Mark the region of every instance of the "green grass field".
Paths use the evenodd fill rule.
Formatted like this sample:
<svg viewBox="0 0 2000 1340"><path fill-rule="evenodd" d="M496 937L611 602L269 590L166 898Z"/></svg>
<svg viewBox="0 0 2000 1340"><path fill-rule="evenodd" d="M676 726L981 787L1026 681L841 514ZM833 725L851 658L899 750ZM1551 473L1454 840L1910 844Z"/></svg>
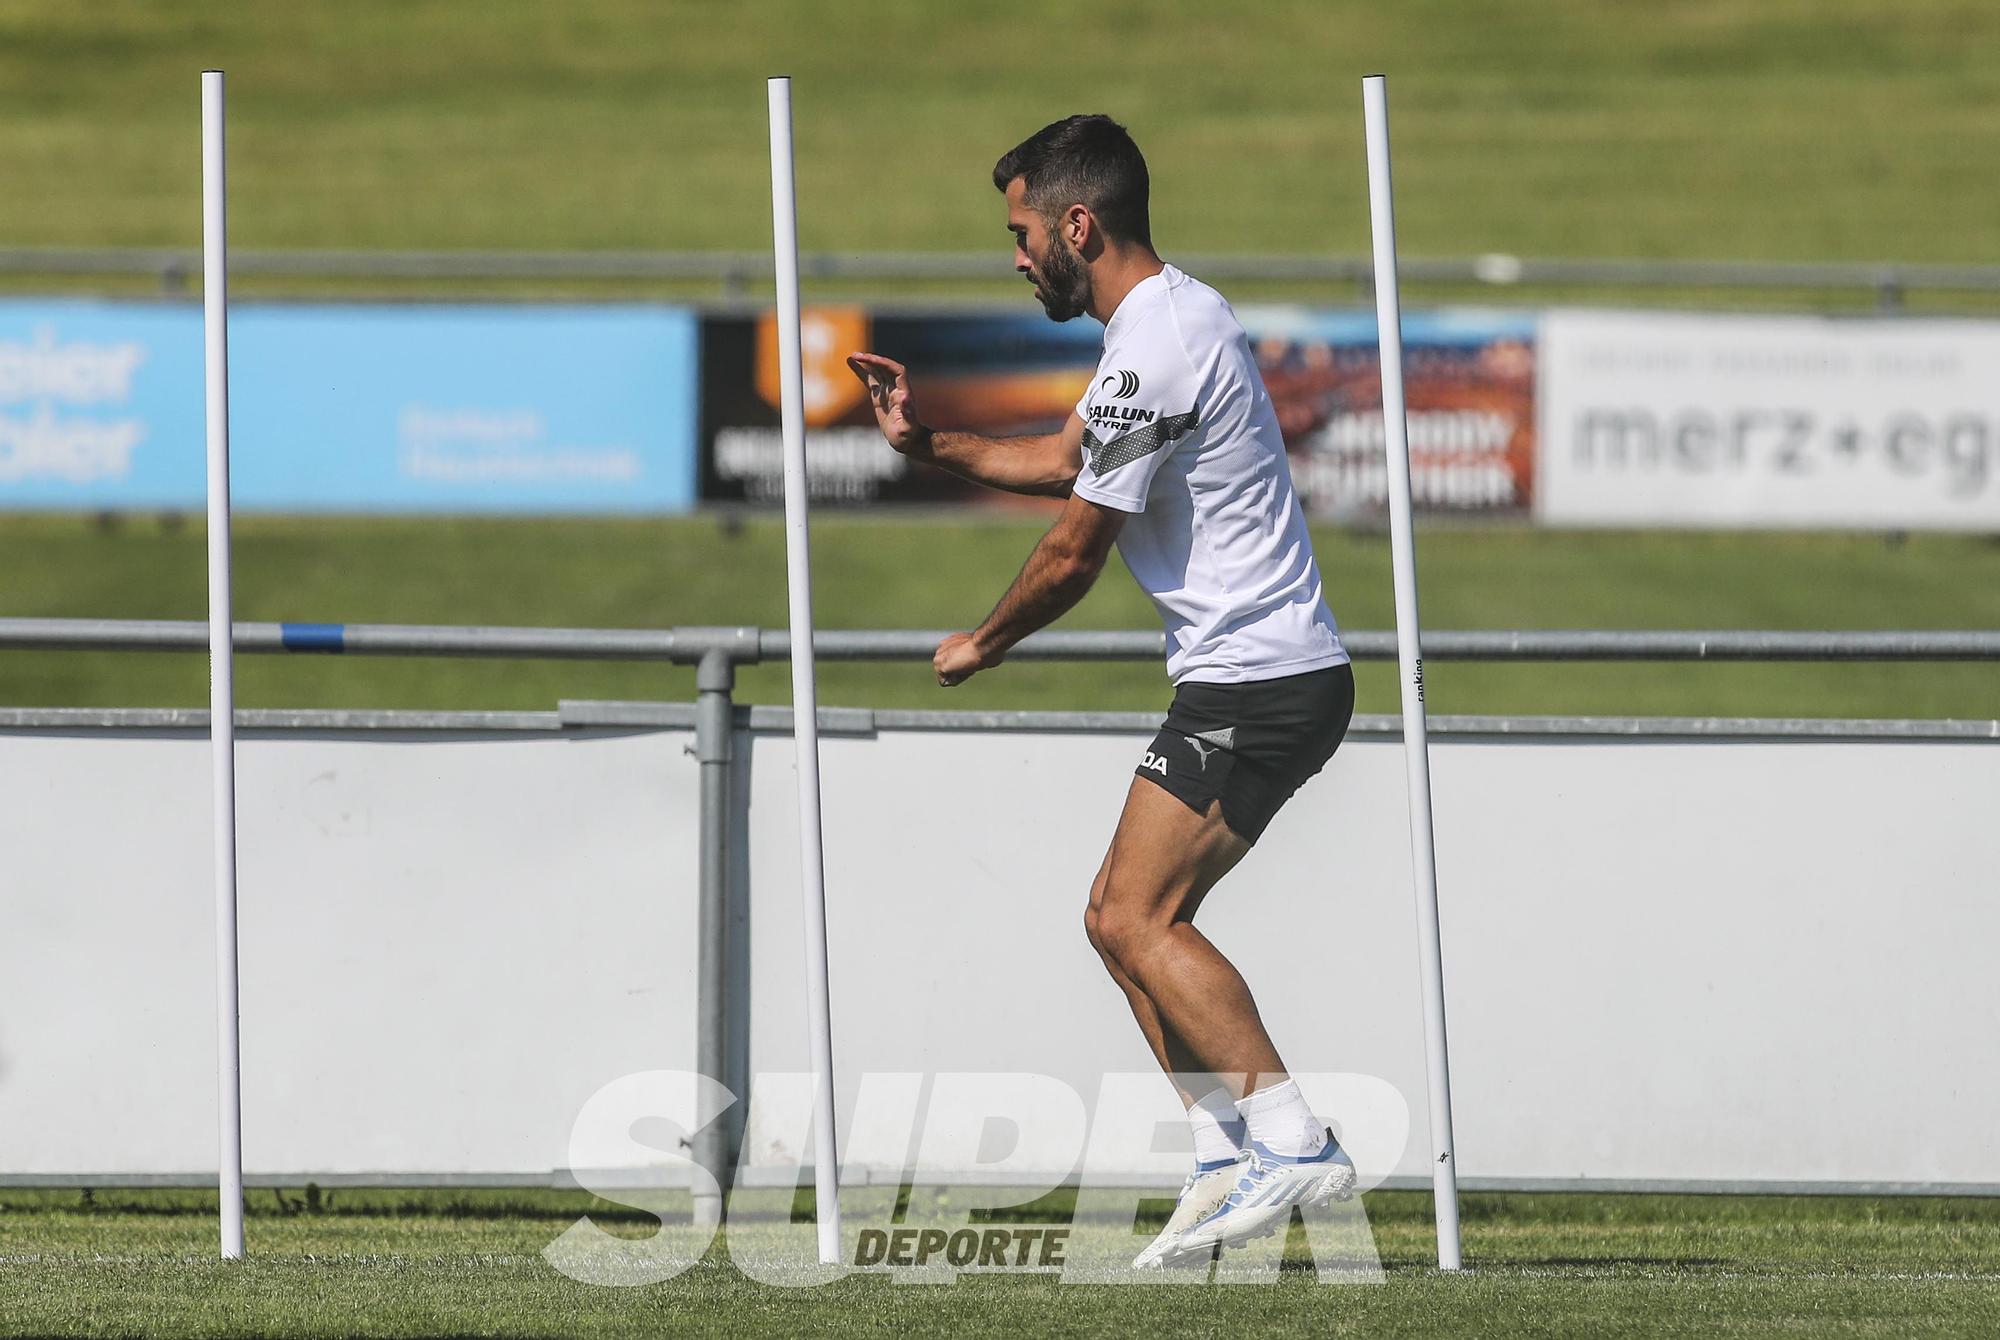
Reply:
<svg viewBox="0 0 2000 1340"><path fill-rule="evenodd" d="M699 517L660 521L247 519L237 523L237 617L250 620L637 627L786 622L782 527L773 519ZM1418 542L1426 625L1435 628L1988 628L2000 626L2000 542L1983 537L1584 533L1475 528L1424 530ZM1431 707L1439 712L2000 717L2000 678L1991 665L1470 664L1441 661L1430 667ZM1033 545L1040 522L830 513L816 523L817 615L823 628L957 628L979 621ZM692 672L644 664L259 656L239 661L240 701L255 707L549 708L562 698L691 698ZM204 540L198 527L170 527L151 517L104 526L71 516L0 518L1 614L21 617L205 618ZM824 665L821 699L836 705L1160 709L1167 694L1157 665L1083 665L1007 664L955 690L939 691L923 665ZM0 705L204 705L206 658L188 655L0 651ZM1393 626L1388 550L1383 536L1321 528L1316 540L1335 612L1349 629ZM1061 627L1158 628L1151 607L1116 563ZM789 702L788 671L774 664L744 671L743 701ZM1379 664L1361 669L1361 711L1395 711L1394 671Z"/></svg>
<svg viewBox="0 0 2000 1340"><path fill-rule="evenodd" d="M669 1282L630 1290L577 1284L544 1262L540 1250L586 1211L620 1235L644 1235L651 1221L574 1193L335 1191L310 1212L300 1191L251 1193L247 1260L217 1261L213 1193L0 1191L0 1333L15 1335L246 1336L655 1336L939 1335L1214 1336L1991 1336L2000 1326L2000 1203L1985 1201L1475 1194L1464 1199L1467 1275L1435 1272L1427 1195L1376 1192L1366 1206L1386 1273L1381 1284L1319 1284L1308 1268L1289 1270L1274 1284L1149 1289L1004 1276L925 1286L859 1277L816 1288L782 1288L746 1280L719 1253Z"/></svg>
<svg viewBox="0 0 2000 1340"><path fill-rule="evenodd" d="M793 74L798 104L803 243L807 248L957 250L1005 244L987 170L1000 151L1045 122L1075 110L1108 110L1130 123L1154 166L1156 235L1165 252L1367 251L1358 79L1380 69L1393 77L1401 239L1405 253L1980 261L1995 255L2000 215L1980 207L2000 145L2000 10L1979 0L1669 0L1640 10L1588 0L1499 7L1452 0L1275 0L1250 7L1167 0L978 7L886 0L860 8L796 0L574 0L563 5L432 0L273 4L247 0L0 0L0 245L196 244L197 69L221 65L231 73L232 236L239 247L762 248L769 228L763 78Z"/></svg>

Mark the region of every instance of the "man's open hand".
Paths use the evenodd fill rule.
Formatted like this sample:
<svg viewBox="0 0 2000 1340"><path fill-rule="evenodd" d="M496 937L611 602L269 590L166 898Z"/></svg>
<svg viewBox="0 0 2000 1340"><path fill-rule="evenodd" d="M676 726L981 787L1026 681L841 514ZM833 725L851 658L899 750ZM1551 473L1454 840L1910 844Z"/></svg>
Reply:
<svg viewBox="0 0 2000 1340"><path fill-rule="evenodd" d="M953 633L941 642L934 656L934 667L940 687L951 687L961 683L980 671L998 665L1004 659L1002 655L990 653L983 649L976 635L972 633Z"/></svg>
<svg viewBox="0 0 2000 1340"><path fill-rule="evenodd" d="M890 445L900 453L924 459L929 447L932 432L919 423L906 369L895 361L873 353L857 352L848 357L847 364L867 388L878 425Z"/></svg>

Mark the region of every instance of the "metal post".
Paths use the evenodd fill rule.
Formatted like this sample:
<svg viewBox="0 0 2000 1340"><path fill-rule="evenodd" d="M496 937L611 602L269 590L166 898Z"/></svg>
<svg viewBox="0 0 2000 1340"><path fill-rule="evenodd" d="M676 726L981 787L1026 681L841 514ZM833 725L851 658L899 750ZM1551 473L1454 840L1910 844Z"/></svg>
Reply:
<svg viewBox="0 0 2000 1340"><path fill-rule="evenodd" d="M1407 436L1385 79L1378 75L1363 79L1365 124L1389 490L1392 555L1413 868L1424 1007L1431 1147L1439 1267L1445 1271L1462 1268L1436 872Z"/></svg>
<svg viewBox="0 0 2000 1340"><path fill-rule="evenodd" d="M704 653L698 663L695 751L700 771L699 897L698 910L698 1070L710 1078L726 1084L732 1078L727 1060L728 1008L732 985L727 967L733 749L733 698L735 663L728 650L718 647ZM698 1189L694 1201L694 1223L701 1228L720 1225L737 1155L733 1135L747 1094L736 1094L738 1101L694 1136L694 1158L719 1190L713 1195Z"/></svg>
<svg viewBox="0 0 2000 1340"><path fill-rule="evenodd" d="M840 1209L830 1013L829 954L826 919L809 541L809 492L806 454L792 112L789 78L776 76L768 81L784 464L784 489L793 697L803 893L806 1004L815 1087L813 1128L818 1259L824 1265L840 1261Z"/></svg>
<svg viewBox="0 0 2000 1340"><path fill-rule="evenodd" d="M205 414L206 418L209 618L218 1061L220 1252L226 1260L244 1255L235 776L228 413L224 79L222 71L205 71L201 77L204 252Z"/></svg>
<svg viewBox="0 0 2000 1340"><path fill-rule="evenodd" d="M1885 313L1900 313L1904 306L1904 285L1901 275L1892 267L1879 272L1875 279L1876 310Z"/></svg>

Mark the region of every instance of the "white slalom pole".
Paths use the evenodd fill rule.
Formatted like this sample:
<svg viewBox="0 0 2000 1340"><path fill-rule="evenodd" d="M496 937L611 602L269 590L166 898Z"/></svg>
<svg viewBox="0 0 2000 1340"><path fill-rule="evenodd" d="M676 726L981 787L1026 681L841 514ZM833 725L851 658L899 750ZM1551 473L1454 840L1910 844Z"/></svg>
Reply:
<svg viewBox="0 0 2000 1340"><path fill-rule="evenodd" d="M840 1224L821 817L809 540L795 186L790 79L776 76L768 81L775 264L780 368L792 684L804 905L806 990L815 1085L814 1136L818 1256L823 1265L840 1261Z"/></svg>
<svg viewBox="0 0 2000 1340"><path fill-rule="evenodd" d="M225 137L223 71L202 73L203 283L205 349L209 610L211 677L210 707L213 766L213 829L215 885L219 1106L219 1171L221 1256L227 1260L244 1256L235 809L234 723L228 417Z"/></svg>
<svg viewBox="0 0 2000 1340"><path fill-rule="evenodd" d="M1363 79L1364 104L1382 392L1386 434L1392 552L1413 870L1425 1017L1430 1132L1440 1269L1457 1271L1462 1265L1452 1122L1436 871L1413 527L1385 79L1377 74Z"/></svg>

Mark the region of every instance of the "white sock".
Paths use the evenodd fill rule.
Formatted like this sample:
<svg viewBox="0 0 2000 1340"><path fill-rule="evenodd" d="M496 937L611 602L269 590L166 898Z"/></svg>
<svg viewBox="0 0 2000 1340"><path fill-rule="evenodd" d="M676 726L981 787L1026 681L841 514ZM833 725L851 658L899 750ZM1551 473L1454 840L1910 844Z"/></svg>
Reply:
<svg viewBox="0 0 2000 1340"><path fill-rule="evenodd" d="M1288 1157L1307 1157L1318 1152L1326 1143L1326 1129L1311 1111L1295 1081L1288 1079L1246 1095L1235 1105L1245 1120L1250 1138L1274 1153Z"/></svg>
<svg viewBox="0 0 2000 1340"><path fill-rule="evenodd" d="M1243 1147L1246 1127L1227 1089L1218 1086L1188 1109L1188 1118L1193 1133L1195 1158L1202 1163L1209 1164L1233 1160Z"/></svg>

